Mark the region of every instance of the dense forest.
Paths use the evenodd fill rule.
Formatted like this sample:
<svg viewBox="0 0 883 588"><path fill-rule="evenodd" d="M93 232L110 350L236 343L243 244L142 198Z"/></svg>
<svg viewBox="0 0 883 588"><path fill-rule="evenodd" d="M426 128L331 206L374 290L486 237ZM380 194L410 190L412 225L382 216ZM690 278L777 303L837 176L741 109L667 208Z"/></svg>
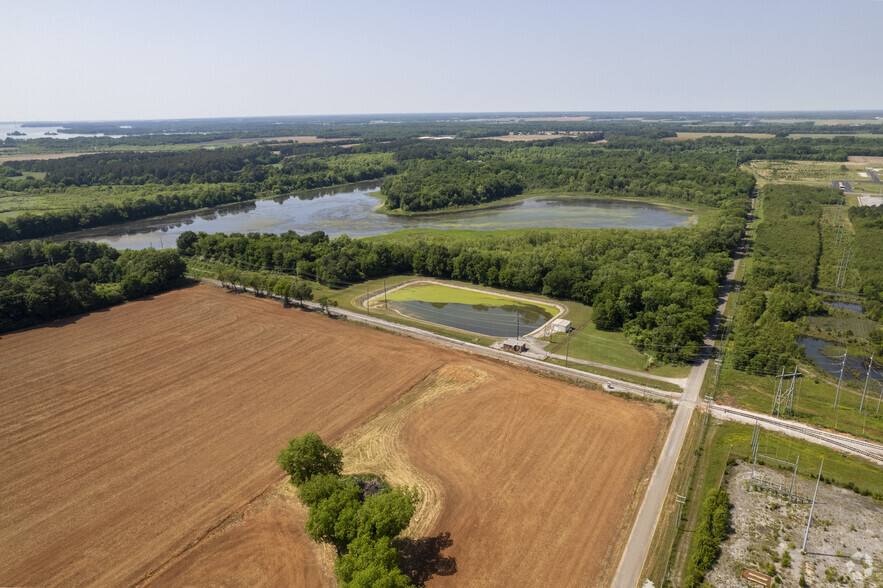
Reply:
<svg viewBox="0 0 883 588"><path fill-rule="evenodd" d="M297 159L274 165L254 166L247 160L239 170L228 169L223 171L208 169L213 161L228 162L234 160L202 158L204 178L218 181L194 181L185 183L186 190L177 185L175 190L157 191L153 183L141 183L142 176L125 176L131 183L144 185L143 195L132 195L120 201L78 206L74 209L49 211L41 214L25 212L6 221L0 220L0 242L42 237L54 234L231 203L248 201L264 195L289 193L294 190L324 187L379 178L395 170L391 155L385 152L321 157L308 154ZM89 175L79 157L51 161L29 162L35 171L47 170L47 180L30 180L21 193L28 195L46 195L65 189L66 184L52 185L52 162L70 161L57 172L64 177L85 178ZM189 161L191 152L175 153L176 157L151 158L154 173L166 176L195 174L194 168L185 166L182 162ZM96 184L87 184L98 187L107 185L102 175L96 175ZM115 174L129 173L125 167L114 164ZM224 183L219 180L231 176L234 181ZM109 158L104 154L84 158ZM0 196L2 196L3 177L0 177ZM2 164L0 171L14 168ZM7 181L15 182L15 176L7 176ZM128 170L136 173L131 165ZM160 186L170 185L164 181Z"/></svg>
<svg viewBox="0 0 883 588"><path fill-rule="evenodd" d="M423 123L398 127L394 137L383 140L366 136L352 144L295 143L282 137L253 146L147 152L118 151L67 158L0 164L0 212L7 215L0 223L0 241L26 239L296 191L373 179L385 179L382 192L388 212L421 212L489 202L529 191L556 190L614 196L658 198L716 206L749 188L754 179L735 165L753 159L845 160L846 156L883 154L883 141L866 136L859 137L750 139L743 137L710 137L686 141L660 140L673 134L660 126L636 122L598 123L607 130L584 133L585 122L558 122L576 134L526 142L468 139L465 131L448 140L428 141L414 138L414 133L430 130ZM19 213L2 203L49 197L72 186L95 189L95 198L74 207ZM102 187L143 186L145 191L123 199L101 201ZM549 122L508 121L535 132ZM489 124L448 121L476 132ZM352 133L366 133L370 125L340 125ZM137 135L133 140L160 140L154 135ZM184 136L164 135L172 144ZM176 187L173 194L158 190L165 187Z"/></svg>
<svg viewBox="0 0 883 588"><path fill-rule="evenodd" d="M45 183L61 186L88 186L117 184L130 185L140 185L148 183L160 183L164 184L200 182L216 183L237 181L242 170L247 166L256 167L278 163L283 158L266 147L231 147L226 149L149 152L120 152L93 154L55 159L15 161L6 164L14 169L31 171L46 172Z"/></svg>
<svg viewBox="0 0 883 588"><path fill-rule="evenodd" d="M119 252L104 244L72 241L57 243L45 241L32 241L28 243L14 243L0 251L0 333L38 324L45 321L93 310L166 290L180 283L187 266L174 250L151 250Z"/></svg>
<svg viewBox="0 0 883 588"><path fill-rule="evenodd" d="M748 193L728 200L717 220L702 228L678 228L666 231L615 230L595 231L529 229L516 234L481 233L467 239L452 240L443 235L398 239L353 240L345 236L330 240L322 231L305 236L290 232L280 235L183 233L178 240L178 250L184 255L230 263L244 270L268 270L295 275L333 287L388 275L407 273L460 280L517 291L542 293L549 296L576 300L595 307L593 318L598 328L623 331L632 344L666 362L685 362L696 356L716 304L718 284L731 265L730 254L740 237L748 202Z"/></svg>
<svg viewBox="0 0 883 588"><path fill-rule="evenodd" d="M861 278L860 290L866 301L864 312L872 320L883 321L883 262L883 214L883 206L866 207L850 207L848 215L855 232L855 238L852 244L852 253L851 262L858 271Z"/></svg>
<svg viewBox="0 0 883 588"><path fill-rule="evenodd" d="M824 307L820 298L812 292L816 279L816 269L821 251L820 225L821 205L842 197L839 191L795 185L771 185L764 186L762 220L757 224L754 245L753 262L745 277L739 297L739 311L734 321L729 354L737 368L754 373L776 372L803 355L802 347L796 342L797 330L794 323L799 317L824 312Z"/></svg>
<svg viewBox="0 0 883 588"><path fill-rule="evenodd" d="M456 143L424 157L408 157L411 149L403 148L396 153L400 163L400 173L387 180L382 189L387 209L407 211L435 210L453 206L486 202L514 195L526 190L557 190L592 193L610 196L659 198L713 205L717 205L736 194L745 193L753 187L753 176L735 167L733 158L710 151L682 150L671 143L648 149L641 143L639 147L629 148L595 144L584 140L567 138L548 144L513 145Z"/></svg>

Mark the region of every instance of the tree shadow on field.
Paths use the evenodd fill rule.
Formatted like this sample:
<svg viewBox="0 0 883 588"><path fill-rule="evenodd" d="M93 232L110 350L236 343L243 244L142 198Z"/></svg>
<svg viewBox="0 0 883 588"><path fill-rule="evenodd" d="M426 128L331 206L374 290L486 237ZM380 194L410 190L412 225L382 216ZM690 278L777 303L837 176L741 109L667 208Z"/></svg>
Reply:
<svg viewBox="0 0 883 588"><path fill-rule="evenodd" d="M403 573L408 576L416 586L422 586L435 575L442 576L452 576L458 571L455 557L445 557L441 552L454 544L449 532L445 532L433 537L424 537L419 539L403 538L394 539L394 545L399 551L400 567Z"/></svg>

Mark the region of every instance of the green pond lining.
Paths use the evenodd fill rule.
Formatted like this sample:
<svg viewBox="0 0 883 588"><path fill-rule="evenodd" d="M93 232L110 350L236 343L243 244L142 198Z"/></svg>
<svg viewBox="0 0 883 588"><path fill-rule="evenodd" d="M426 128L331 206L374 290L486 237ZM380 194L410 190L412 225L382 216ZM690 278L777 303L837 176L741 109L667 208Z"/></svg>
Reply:
<svg viewBox="0 0 883 588"><path fill-rule="evenodd" d="M537 307L549 314L550 318L530 334L539 332L552 320L563 317L568 311L567 307L561 304L515 295L503 294L498 292L428 280L416 280L403 283L392 288L383 293L376 294L363 301L363 306L383 304L384 299L398 302L417 301L433 304L460 304L478 306L509 306L515 303L526 303Z"/></svg>

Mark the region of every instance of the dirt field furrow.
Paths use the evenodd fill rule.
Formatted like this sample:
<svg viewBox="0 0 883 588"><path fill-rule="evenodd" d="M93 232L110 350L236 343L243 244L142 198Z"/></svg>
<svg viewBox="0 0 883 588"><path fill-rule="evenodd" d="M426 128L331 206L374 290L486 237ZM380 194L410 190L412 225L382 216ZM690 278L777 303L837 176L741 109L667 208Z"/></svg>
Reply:
<svg viewBox="0 0 883 588"><path fill-rule="evenodd" d="M661 407L618 399L483 359L214 288L200 285L0 338L0 436L3 448L0 488L3 522L0 526L0 585L132 585L145 581L162 585L330 585L332 550L310 542L303 531L306 515L273 459L288 438L312 430L345 449L347 471L374 471L396 484L416 485L424 499L401 547L409 574L432 585L601 585L631 520L630 513L669 415Z"/></svg>

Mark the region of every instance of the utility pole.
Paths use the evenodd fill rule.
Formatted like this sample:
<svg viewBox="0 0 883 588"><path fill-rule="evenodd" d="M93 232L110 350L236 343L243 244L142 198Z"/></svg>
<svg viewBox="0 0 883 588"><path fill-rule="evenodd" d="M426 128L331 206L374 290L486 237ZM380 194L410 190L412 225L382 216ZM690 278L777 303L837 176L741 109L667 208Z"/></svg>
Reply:
<svg viewBox="0 0 883 588"><path fill-rule="evenodd" d="M843 269L842 283L838 285L838 289L839 288L845 285L845 282L847 274L848 265L850 260L851 254L851 246L848 250L845 265Z"/></svg>
<svg viewBox="0 0 883 588"><path fill-rule="evenodd" d="M516 315L516 340L520 339L520 330L519 317L520 316Z"/></svg>
<svg viewBox="0 0 883 588"><path fill-rule="evenodd" d="M716 390L718 385L720 371L722 363L722 359L718 358L719 359L715 359L715 364L716 368L714 386L714 391L716 394Z"/></svg>
<svg viewBox="0 0 883 588"><path fill-rule="evenodd" d="M863 390L862 398L860 406L860 413L862 412L863 406L868 385L874 356L872 352L869 362L866 380Z"/></svg>
<svg viewBox="0 0 883 588"><path fill-rule="evenodd" d="M565 367L568 367L569 355L569 348L571 337L571 333L568 333L567 339L566 350Z"/></svg>
<svg viewBox="0 0 883 588"><path fill-rule="evenodd" d="M839 378L838 385L835 397L834 408L836 410L839 398L839 393L841 388L845 365L847 355L847 351L845 349L841 365L841 369Z"/></svg>
<svg viewBox="0 0 883 588"><path fill-rule="evenodd" d="M881 381L881 389L880 396L878 399L878 405L876 410L876 414L879 414L880 407L881 405L881 401L883 401L883 381Z"/></svg>
<svg viewBox="0 0 883 588"><path fill-rule="evenodd" d="M808 539L808 535L810 528L813 516L815 503L823 466L824 458L822 458L816 486L814 494L806 531L802 549L805 553Z"/></svg>
<svg viewBox="0 0 883 588"><path fill-rule="evenodd" d="M385 309L388 309L387 296L387 291L385 282L385 278L383 279L384 299L384 305Z"/></svg>
<svg viewBox="0 0 883 588"><path fill-rule="evenodd" d="M776 396L774 402L772 414L779 418L782 405L784 405L787 411L793 413L793 399L797 378L802 377L802 373L800 373L795 365L794 373L785 375L783 367L781 375L777 377L779 380ZM786 378L790 380L788 391L783 393L783 385Z"/></svg>
<svg viewBox="0 0 883 588"><path fill-rule="evenodd" d="M676 530L680 525L681 515L681 511L682 507L685 503L687 497L676 493L676 501L678 505L678 508L676 522Z"/></svg>
<svg viewBox="0 0 883 588"><path fill-rule="evenodd" d="M835 284L835 289L839 287L841 276L843 272L843 265L845 257L846 252L845 249L844 250L841 257L841 261L839 265L837 278Z"/></svg>

